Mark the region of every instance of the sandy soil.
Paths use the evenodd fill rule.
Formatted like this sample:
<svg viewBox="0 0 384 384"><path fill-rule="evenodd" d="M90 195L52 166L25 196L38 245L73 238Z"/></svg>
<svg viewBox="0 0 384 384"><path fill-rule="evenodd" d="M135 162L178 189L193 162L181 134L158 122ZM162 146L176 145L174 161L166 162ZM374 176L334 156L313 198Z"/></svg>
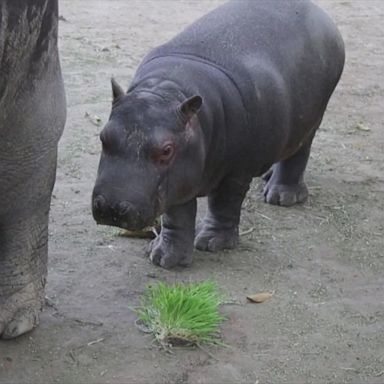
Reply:
<svg viewBox="0 0 384 384"><path fill-rule="evenodd" d="M166 40L221 1L61 0L61 55L68 99L68 122L60 146L60 154L51 215L49 277L47 291L50 301L41 318L41 325L37 330L14 341L0 343L0 383L228 383L371 383L382 383L384 379L384 306L383 221L384 202L383 68L384 1L339 1L323 0L318 2L335 18L345 39L347 54L346 68L340 85L332 98L321 129L316 137L307 174L311 198L305 205L287 209L265 205L260 198L257 179L244 205L241 230L246 232L237 251L209 254L196 252L193 267L184 270L164 271L150 264L143 254L148 241L118 237L114 229L96 226L90 214L90 197L96 173L100 147L98 117L104 124L110 111L110 75L116 76L124 85L128 84L141 58L152 47ZM178 349L171 354L161 350L134 326L135 314L130 310L147 284L156 280L177 281L208 279L215 280L232 303L222 307L228 318L221 331L228 348L211 348L207 351ZM260 291L275 291L272 300L260 305L246 304L246 294Z"/></svg>

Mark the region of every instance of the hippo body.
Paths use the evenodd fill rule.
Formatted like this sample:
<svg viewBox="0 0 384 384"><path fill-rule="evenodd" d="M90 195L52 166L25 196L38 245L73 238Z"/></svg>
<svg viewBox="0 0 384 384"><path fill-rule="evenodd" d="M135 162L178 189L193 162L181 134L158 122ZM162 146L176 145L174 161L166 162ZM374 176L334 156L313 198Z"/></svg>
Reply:
<svg viewBox="0 0 384 384"><path fill-rule="evenodd" d="M150 258L154 263L167 268L191 264L193 244L200 250L215 251L236 246L241 205L253 177L265 175L265 202L287 206L305 201L308 194L303 178L313 137L320 124L330 97L342 73L344 62L344 45L338 30L328 16L310 1L262 0L243 0L226 3L200 19L170 41L149 53L140 65L126 94L113 80L114 99L110 119L101 134L103 148L93 198L93 213L97 222L132 229L145 227L159 214L163 214L161 235L151 243ZM208 195L208 212L195 238L196 197Z"/></svg>
<svg viewBox="0 0 384 384"><path fill-rule="evenodd" d="M57 144L65 123L65 99L57 48L58 8L58 0L2 0L0 4L0 111L0 290L0 338L12 338L32 329L37 325L39 313L44 299L44 287L47 269L48 216L51 196L56 171Z"/></svg>

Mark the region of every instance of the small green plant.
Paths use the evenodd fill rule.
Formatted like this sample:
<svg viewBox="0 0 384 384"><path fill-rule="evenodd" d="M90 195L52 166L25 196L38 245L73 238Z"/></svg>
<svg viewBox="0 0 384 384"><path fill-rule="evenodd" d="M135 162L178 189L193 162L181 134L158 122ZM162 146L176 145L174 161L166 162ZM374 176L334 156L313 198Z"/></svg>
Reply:
<svg viewBox="0 0 384 384"><path fill-rule="evenodd" d="M142 298L141 306L135 310L138 315L138 320L156 339L161 345L198 345L203 343L214 344L219 344L219 325L225 318L219 313L219 306L222 302L222 298L218 291L216 284L212 282L205 282L184 284L178 283L170 285L161 282L148 287Z"/></svg>

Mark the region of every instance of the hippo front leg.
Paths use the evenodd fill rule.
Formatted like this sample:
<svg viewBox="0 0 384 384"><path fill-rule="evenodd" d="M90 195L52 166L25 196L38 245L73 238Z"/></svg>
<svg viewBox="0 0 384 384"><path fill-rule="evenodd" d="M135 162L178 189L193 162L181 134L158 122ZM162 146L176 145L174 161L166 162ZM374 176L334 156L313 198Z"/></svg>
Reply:
<svg viewBox="0 0 384 384"><path fill-rule="evenodd" d="M235 248L239 240L239 232L238 227L240 219L241 206L252 179L249 175L235 176L226 177L220 184L219 187L208 196L208 211L205 217L201 228L195 239L195 245L198 250L214 252L225 249L230 249Z"/></svg>
<svg viewBox="0 0 384 384"><path fill-rule="evenodd" d="M155 264L167 269L177 266L189 266L192 262L193 243L195 232L195 224L197 201L194 199L185 204L170 208L162 217L162 225L161 234L155 239L151 243L149 247L149 256L151 261Z"/></svg>

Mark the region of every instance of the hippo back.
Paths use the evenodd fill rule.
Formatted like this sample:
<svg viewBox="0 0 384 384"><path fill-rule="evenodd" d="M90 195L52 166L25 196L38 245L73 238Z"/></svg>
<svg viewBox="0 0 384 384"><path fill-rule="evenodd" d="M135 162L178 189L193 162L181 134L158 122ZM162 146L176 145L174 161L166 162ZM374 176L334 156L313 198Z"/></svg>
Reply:
<svg viewBox="0 0 384 384"><path fill-rule="evenodd" d="M218 67L232 79L243 94L243 99L248 101L250 110L256 101L257 95L255 84L260 81L261 74L273 77L275 82L282 81L285 87L296 89L301 85L297 83L303 80L307 85L307 89L326 87L318 90L326 104L341 74L344 62L344 48L342 39L332 20L319 8L308 0L242 0L232 1L221 6L201 18L167 43L155 49L144 59L143 64L158 57L175 55L208 62Z"/></svg>

